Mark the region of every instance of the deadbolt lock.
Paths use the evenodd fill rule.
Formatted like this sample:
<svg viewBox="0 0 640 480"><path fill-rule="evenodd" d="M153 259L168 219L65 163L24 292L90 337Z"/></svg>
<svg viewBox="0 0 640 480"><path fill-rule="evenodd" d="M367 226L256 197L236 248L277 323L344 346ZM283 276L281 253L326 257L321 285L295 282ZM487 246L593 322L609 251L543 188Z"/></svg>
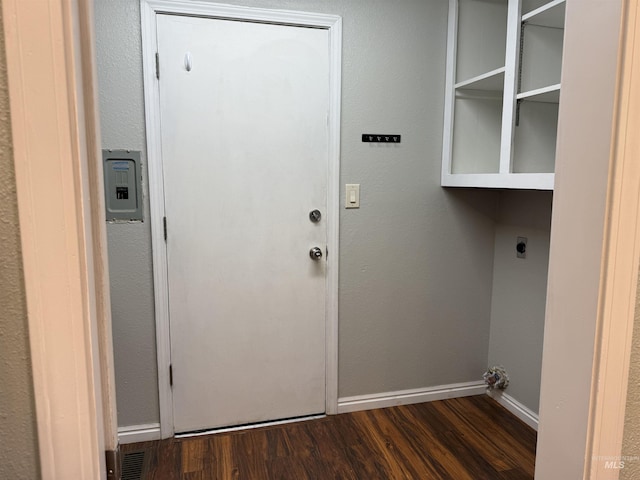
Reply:
<svg viewBox="0 0 640 480"><path fill-rule="evenodd" d="M309 214L309 218L312 223L317 223L321 220L321 216L322 216L320 211L316 209L313 209Z"/></svg>

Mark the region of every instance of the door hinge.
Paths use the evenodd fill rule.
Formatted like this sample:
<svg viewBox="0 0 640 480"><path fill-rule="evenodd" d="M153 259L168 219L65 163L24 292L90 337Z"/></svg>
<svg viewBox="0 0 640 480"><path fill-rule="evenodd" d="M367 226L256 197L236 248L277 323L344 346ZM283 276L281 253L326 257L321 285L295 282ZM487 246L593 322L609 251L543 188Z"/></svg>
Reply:
<svg viewBox="0 0 640 480"><path fill-rule="evenodd" d="M167 240L167 221L166 217L167 216L163 217L163 231L165 243Z"/></svg>
<svg viewBox="0 0 640 480"><path fill-rule="evenodd" d="M109 450L105 451L105 465L107 472L107 480L119 480L121 477L121 459L120 450L118 446L115 450Z"/></svg>
<svg viewBox="0 0 640 480"><path fill-rule="evenodd" d="M172 366L170 363L169 368L169 377L170 387L174 386L173 385L173 373Z"/></svg>
<svg viewBox="0 0 640 480"><path fill-rule="evenodd" d="M159 81L160 75L160 70L159 72L160 66L159 54L157 51L155 54L155 61L156 73L156 77Z"/></svg>

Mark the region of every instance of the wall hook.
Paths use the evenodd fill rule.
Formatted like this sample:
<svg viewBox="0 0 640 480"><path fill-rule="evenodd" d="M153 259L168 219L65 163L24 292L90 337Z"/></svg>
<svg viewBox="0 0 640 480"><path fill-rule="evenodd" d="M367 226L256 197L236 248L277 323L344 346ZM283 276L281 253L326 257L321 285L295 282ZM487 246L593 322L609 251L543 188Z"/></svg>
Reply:
<svg viewBox="0 0 640 480"><path fill-rule="evenodd" d="M188 52L185 54L184 65L187 72L190 72L192 68L192 56L190 52Z"/></svg>

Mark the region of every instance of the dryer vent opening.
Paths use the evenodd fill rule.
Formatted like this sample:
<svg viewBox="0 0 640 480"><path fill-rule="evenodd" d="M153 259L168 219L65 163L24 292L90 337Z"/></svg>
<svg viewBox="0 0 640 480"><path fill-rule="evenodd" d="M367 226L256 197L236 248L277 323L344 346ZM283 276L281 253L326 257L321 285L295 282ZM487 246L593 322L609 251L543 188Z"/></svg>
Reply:
<svg viewBox="0 0 640 480"><path fill-rule="evenodd" d="M504 367L502 366L493 366L488 369L483 375L484 381L488 389L492 390L496 389L503 390L507 388L509 384L509 377Z"/></svg>

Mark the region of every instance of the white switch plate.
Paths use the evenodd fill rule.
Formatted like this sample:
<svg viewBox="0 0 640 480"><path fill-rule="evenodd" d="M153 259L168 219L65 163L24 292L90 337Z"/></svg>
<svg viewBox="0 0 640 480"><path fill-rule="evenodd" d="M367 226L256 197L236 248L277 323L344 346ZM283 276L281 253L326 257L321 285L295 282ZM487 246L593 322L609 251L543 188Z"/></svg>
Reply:
<svg viewBox="0 0 640 480"><path fill-rule="evenodd" d="M360 208L360 184L345 184L345 208L349 209L352 208Z"/></svg>

